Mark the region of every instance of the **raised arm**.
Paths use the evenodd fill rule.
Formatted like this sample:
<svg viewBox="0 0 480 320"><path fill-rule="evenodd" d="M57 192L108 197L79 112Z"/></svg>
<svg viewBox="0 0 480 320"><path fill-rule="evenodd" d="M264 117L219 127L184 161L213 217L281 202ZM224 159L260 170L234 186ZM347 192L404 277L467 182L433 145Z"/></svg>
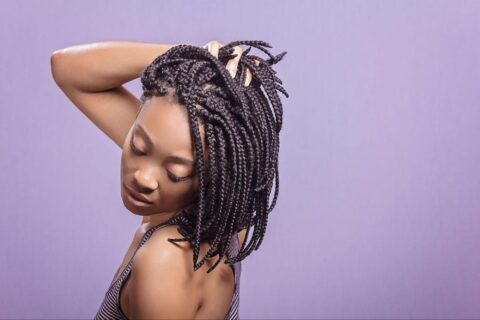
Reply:
<svg viewBox="0 0 480 320"><path fill-rule="evenodd" d="M139 99L121 85L139 77L144 68L148 65L157 57L175 45L148 43L132 41L105 41L72 46L54 51L51 56L51 67L52 75L56 83L74 105L121 148L128 132L135 119L140 103Z"/></svg>

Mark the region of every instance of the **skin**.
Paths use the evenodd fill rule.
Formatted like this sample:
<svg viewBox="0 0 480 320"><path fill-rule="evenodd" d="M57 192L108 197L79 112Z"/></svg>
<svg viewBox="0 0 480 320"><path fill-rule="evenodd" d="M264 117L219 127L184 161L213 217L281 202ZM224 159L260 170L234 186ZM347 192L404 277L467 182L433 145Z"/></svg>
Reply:
<svg viewBox="0 0 480 320"><path fill-rule="evenodd" d="M122 148L121 167L121 192L123 203L132 213L149 217L146 227L154 226L164 222L173 216L183 208L192 206L196 203L199 186L199 182L194 163L193 137L191 136L187 112L184 106L178 103L172 95L160 97L153 97L146 101L129 131ZM138 206L127 198L127 187L152 202L148 207ZM203 147L206 148L203 126L199 126ZM172 157L177 156L187 160L192 163L184 163ZM208 162L207 153L204 152L204 162ZM182 178L180 182L175 179Z"/></svg>
<svg viewBox="0 0 480 320"><path fill-rule="evenodd" d="M142 226L141 236L149 228L164 222L183 208L195 205L198 193L199 181L193 164L180 163L170 157L174 155L192 161L196 160L193 148L193 138L190 132L187 110L170 94L163 97L151 97L141 109L125 140L122 151L121 165L122 199L126 208L135 214L149 217L149 221ZM175 226L168 226L156 231L135 257L131 274L125 282L120 295L121 304L125 314L132 318L154 318L161 314L163 318L195 318L200 316L221 318L227 313L233 290L233 274L229 266L222 264L207 277L205 273L215 260L205 264L198 272L193 272L192 247L190 243L171 244L166 239L181 237ZM147 207L138 207L128 199L124 185L131 186L137 192L147 197L153 203ZM200 131L203 147L206 148L204 127L200 124ZM208 248L208 243L201 243L201 255L205 254ZM170 176L169 172L178 177L187 177L181 181L177 181ZM204 161L208 165L208 153L204 151ZM211 307L212 303L219 304L216 308ZM186 283L182 287L177 283ZM133 243L138 244L139 238ZM135 147L132 151L132 141Z"/></svg>
<svg viewBox="0 0 480 320"><path fill-rule="evenodd" d="M117 145L122 149L121 162L121 199L127 209L142 218L123 260L114 277L114 281L131 258L142 237L148 229L166 221L178 213L181 209L196 205L199 185L198 177L193 164L181 163L172 159L173 155L196 161L193 148L193 137L190 131L186 109L174 97L172 91L166 97L151 97L142 107L140 100L121 85L138 77L141 71L155 58L173 46L135 42L118 42L112 41L75 46L55 51L51 58L52 75L56 83L74 105ZM202 319L223 318L228 310L233 293L234 281L232 267L222 262L210 274L205 271L216 262L216 257L208 261L197 272L193 271L193 246L188 242L168 243L167 238L181 238L176 226L167 226L157 230L135 255L131 272L120 292L120 306L127 317L132 319L155 318L179 318ZM147 206L139 206L128 197L126 187L152 202ZM218 58L218 49L223 45L216 41L212 41L203 47ZM240 54L226 64L230 74L234 77ZM204 161L208 167L208 155L205 148L204 127L200 124L200 134L204 151ZM200 243L200 259L206 252L210 244ZM238 233L241 244L245 241L245 229ZM152 145L148 144L140 128L150 137ZM178 182L173 181L171 176L188 177ZM140 155L131 151L131 138ZM240 47L235 47L235 54L243 52ZM252 76L247 74L246 84Z"/></svg>

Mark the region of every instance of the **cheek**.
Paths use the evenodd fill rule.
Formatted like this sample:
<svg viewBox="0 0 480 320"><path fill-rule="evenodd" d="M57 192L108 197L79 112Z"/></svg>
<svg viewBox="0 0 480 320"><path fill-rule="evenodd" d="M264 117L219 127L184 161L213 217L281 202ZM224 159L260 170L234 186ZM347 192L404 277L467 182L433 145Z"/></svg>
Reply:
<svg viewBox="0 0 480 320"><path fill-rule="evenodd" d="M194 180L193 178L193 182L191 186L191 187L194 191L198 192L199 186L199 179L198 175L195 175Z"/></svg>
<svg viewBox="0 0 480 320"><path fill-rule="evenodd" d="M182 193L181 197L183 202L189 202L196 198L198 196L199 188L199 182L198 175L196 175L192 181L192 182L187 185L186 183L185 186L187 186L182 188Z"/></svg>
<svg viewBox="0 0 480 320"><path fill-rule="evenodd" d="M123 151L121 156L120 167L120 171L121 177L123 180L123 178L128 171L128 160L125 151Z"/></svg>
<svg viewBox="0 0 480 320"><path fill-rule="evenodd" d="M123 177L125 163L125 159L124 152L122 152L120 162L120 172Z"/></svg>
<svg viewBox="0 0 480 320"><path fill-rule="evenodd" d="M181 207L185 206L189 204L196 199L198 190L193 189L191 183L187 186L186 184L182 186L176 186L164 187L161 193L161 206L172 207Z"/></svg>
<svg viewBox="0 0 480 320"><path fill-rule="evenodd" d="M166 182L168 183L164 183L164 187L162 189L162 193L165 196L172 198L177 198L181 199L190 197L193 193L197 192L197 188L195 184L189 183L183 182L185 183L178 182L180 183L170 183Z"/></svg>

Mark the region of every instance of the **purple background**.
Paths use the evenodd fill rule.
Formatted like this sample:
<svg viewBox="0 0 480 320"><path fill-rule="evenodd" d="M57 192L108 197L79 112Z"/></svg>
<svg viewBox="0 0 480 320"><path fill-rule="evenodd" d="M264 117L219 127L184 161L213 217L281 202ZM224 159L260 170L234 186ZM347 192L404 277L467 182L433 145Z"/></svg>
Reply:
<svg viewBox="0 0 480 320"><path fill-rule="evenodd" d="M284 99L284 127L281 133L280 166L280 198L271 216L263 245L243 262L240 311L241 318L480 318L480 196L479 108L480 91L480 2L476 1L235 1L109 1L2 1L0 13L1 56L0 83L1 210L0 221L0 318L93 318L140 221L123 206L120 196L119 171L121 150L70 103L54 83L50 70L50 55L54 50L75 44L107 40L125 40L202 45L209 41L263 40L272 44L272 53L289 52L275 68L291 97ZM138 79L126 85L139 96L141 88Z"/></svg>

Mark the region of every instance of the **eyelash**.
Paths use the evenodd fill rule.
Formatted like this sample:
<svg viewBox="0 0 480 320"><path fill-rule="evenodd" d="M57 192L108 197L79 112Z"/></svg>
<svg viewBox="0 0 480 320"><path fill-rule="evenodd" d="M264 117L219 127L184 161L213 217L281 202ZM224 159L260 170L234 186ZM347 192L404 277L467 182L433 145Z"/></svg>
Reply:
<svg viewBox="0 0 480 320"><path fill-rule="evenodd" d="M191 176L179 177L178 177L167 171L169 177L175 182L179 182L187 180ZM130 141L130 146L133 153L137 155L145 155L145 153L138 149L137 149L133 143L133 135L132 138Z"/></svg>

